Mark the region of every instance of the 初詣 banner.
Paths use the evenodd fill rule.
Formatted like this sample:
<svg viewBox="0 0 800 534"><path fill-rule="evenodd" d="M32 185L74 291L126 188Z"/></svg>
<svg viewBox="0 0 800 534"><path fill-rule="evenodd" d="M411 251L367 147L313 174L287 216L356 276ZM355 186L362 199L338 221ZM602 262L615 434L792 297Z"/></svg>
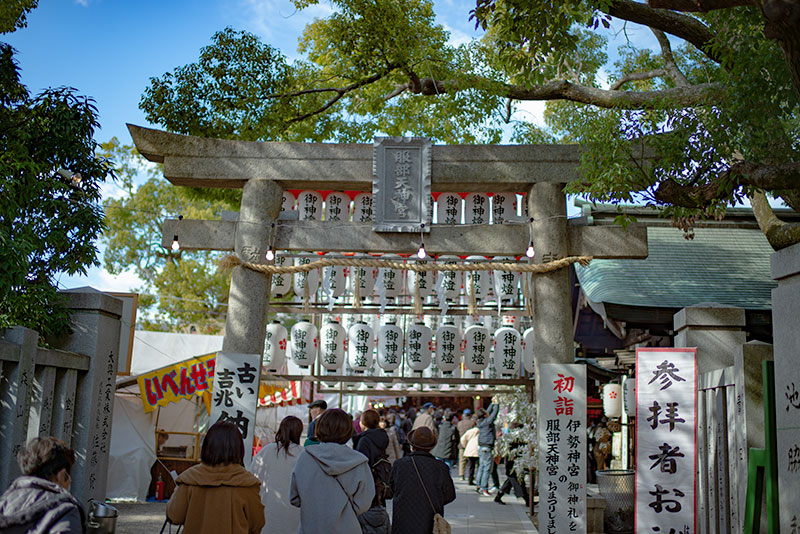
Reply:
<svg viewBox="0 0 800 534"><path fill-rule="evenodd" d="M636 394L637 398L636 437L636 492L635 521L637 533L695 533L696 434L696 348L641 348L636 350Z"/></svg>

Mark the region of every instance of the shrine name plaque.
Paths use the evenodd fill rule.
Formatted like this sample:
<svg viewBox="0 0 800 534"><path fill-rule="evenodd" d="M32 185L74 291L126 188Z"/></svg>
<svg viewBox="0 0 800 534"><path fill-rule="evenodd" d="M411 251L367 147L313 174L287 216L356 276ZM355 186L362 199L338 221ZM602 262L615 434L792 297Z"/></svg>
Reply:
<svg viewBox="0 0 800 534"><path fill-rule="evenodd" d="M373 156L373 218L372 229L376 232L428 232L431 224L431 140L426 138L383 137L375 138Z"/></svg>

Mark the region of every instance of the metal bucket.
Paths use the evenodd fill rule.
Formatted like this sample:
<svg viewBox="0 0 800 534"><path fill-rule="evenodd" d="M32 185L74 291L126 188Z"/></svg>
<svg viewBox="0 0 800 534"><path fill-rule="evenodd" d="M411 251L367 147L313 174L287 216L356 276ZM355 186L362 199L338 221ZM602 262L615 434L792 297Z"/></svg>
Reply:
<svg viewBox="0 0 800 534"><path fill-rule="evenodd" d="M108 504L94 500L89 501L89 507L87 527L87 534L115 534L116 524L119 513L116 508Z"/></svg>
<svg viewBox="0 0 800 534"><path fill-rule="evenodd" d="M598 485L600 493L606 500L606 506L604 514L604 529L606 533L625 534L630 534L634 532L634 494L635 472L631 470L602 470L597 472Z"/></svg>

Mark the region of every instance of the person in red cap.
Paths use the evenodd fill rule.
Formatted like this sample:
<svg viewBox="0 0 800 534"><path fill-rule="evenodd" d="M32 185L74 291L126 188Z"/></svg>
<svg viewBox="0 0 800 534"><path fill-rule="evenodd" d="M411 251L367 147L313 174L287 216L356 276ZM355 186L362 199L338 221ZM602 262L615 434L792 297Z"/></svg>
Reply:
<svg viewBox="0 0 800 534"><path fill-rule="evenodd" d="M412 451L410 455L398 459L393 465L390 482L393 498L392 531L404 534L432 534L435 513L444 516L444 506L455 500L455 489L448 466L443 462L433 457L429 452L437 443L436 432L423 425L408 434L407 439Z"/></svg>

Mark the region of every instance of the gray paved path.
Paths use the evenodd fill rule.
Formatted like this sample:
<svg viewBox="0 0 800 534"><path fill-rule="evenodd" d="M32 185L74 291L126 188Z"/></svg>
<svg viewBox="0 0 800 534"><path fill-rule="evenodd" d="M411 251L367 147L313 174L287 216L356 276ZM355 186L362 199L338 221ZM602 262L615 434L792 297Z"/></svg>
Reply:
<svg viewBox="0 0 800 534"><path fill-rule="evenodd" d="M456 500L445 507L445 517L451 525L454 534L537 534L535 529L527 514L523 501L512 496L504 496L505 505L496 504L491 497L479 496L474 490L474 486L469 486L458 478L455 482L457 494ZM162 503L114 503L120 512L116 534L158 533L164 521L166 504Z"/></svg>

